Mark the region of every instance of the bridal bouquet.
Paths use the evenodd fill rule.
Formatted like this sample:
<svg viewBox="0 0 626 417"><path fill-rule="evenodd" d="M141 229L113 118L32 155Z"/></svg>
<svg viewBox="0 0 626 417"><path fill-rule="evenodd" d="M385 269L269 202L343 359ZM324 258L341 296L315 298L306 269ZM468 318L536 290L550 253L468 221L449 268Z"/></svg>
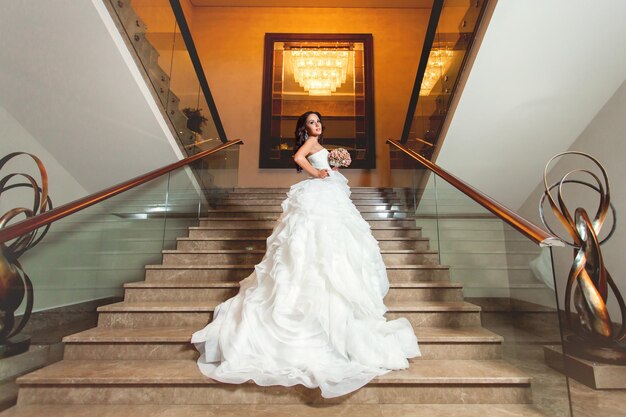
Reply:
<svg viewBox="0 0 626 417"><path fill-rule="evenodd" d="M348 167L351 163L351 157L349 153L346 149L342 148L337 148L330 151L328 158L329 158L329 164L334 167Z"/></svg>

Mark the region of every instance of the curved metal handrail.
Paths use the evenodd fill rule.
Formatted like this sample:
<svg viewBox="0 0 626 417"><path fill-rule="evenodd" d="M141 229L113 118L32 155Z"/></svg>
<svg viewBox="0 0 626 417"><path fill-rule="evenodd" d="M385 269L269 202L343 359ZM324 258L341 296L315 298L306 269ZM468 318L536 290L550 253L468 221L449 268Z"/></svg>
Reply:
<svg viewBox="0 0 626 417"><path fill-rule="evenodd" d="M387 143L395 147L407 155L439 176L454 187L507 223L531 240L541 246L564 246L564 243L557 237L545 231L535 224L520 216L516 213L463 181L457 177L449 173L442 168L395 140L388 139Z"/></svg>
<svg viewBox="0 0 626 417"><path fill-rule="evenodd" d="M152 180L162 175L189 164L234 145L243 143L242 139L236 139L222 144L213 148L155 170L82 198L76 200L36 216L29 218L6 227L0 230L0 243L3 243L58 220L128 190Z"/></svg>

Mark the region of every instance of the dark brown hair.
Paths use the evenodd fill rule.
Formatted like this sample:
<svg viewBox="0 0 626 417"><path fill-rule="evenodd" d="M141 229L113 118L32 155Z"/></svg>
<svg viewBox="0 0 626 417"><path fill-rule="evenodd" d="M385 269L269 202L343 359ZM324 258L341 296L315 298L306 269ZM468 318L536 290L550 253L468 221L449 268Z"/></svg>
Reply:
<svg viewBox="0 0 626 417"><path fill-rule="evenodd" d="M302 145L303 145L307 138L306 123L307 118L312 114L315 114L319 119L322 124L322 133L324 129L324 126L322 120L321 114L315 111L307 111L299 117L296 124L295 133L295 140L296 140L293 153L295 155ZM318 138L318 142L322 143L323 139L323 135L321 133ZM297 172L301 172L302 168L296 163Z"/></svg>

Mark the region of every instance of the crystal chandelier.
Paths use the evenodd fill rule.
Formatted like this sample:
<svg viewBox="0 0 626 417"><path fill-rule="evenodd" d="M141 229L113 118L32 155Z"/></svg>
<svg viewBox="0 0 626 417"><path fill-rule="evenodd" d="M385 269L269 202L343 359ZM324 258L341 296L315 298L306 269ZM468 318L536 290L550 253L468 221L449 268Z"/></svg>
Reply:
<svg viewBox="0 0 626 417"><path fill-rule="evenodd" d="M310 94L308 95L328 96L335 91L346 81L350 52L346 50L328 49L324 49L308 50L302 49L290 51L294 74L294 80Z"/></svg>
<svg viewBox="0 0 626 417"><path fill-rule="evenodd" d="M430 53L420 90L420 95L425 96L430 95L431 91L439 80L442 78L449 69L454 57L454 52L447 49L433 49Z"/></svg>

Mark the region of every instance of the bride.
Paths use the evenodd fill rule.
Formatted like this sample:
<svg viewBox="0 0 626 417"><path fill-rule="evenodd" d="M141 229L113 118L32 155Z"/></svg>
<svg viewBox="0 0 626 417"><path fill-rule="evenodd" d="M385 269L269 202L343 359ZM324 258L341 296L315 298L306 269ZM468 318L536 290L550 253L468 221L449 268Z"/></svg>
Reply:
<svg viewBox="0 0 626 417"><path fill-rule="evenodd" d="M319 387L323 397L329 398L344 395L360 388L379 375L409 366L407 358L421 356L410 322L404 318L386 321L383 299L389 287L386 270L378 245L367 223L352 202L346 178L328 163L328 151L320 145L323 130L320 113L307 111L298 120L296 128L296 145L294 158L299 171L303 169L312 176L292 186L282 204L283 211L267 241L266 253L251 275L242 280L238 294L219 305L215 310L213 321L193 335L191 341L201 353L198 363L200 371L208 377L226 383L241 383L252 380L259 385L270 385Z"/></svg>

